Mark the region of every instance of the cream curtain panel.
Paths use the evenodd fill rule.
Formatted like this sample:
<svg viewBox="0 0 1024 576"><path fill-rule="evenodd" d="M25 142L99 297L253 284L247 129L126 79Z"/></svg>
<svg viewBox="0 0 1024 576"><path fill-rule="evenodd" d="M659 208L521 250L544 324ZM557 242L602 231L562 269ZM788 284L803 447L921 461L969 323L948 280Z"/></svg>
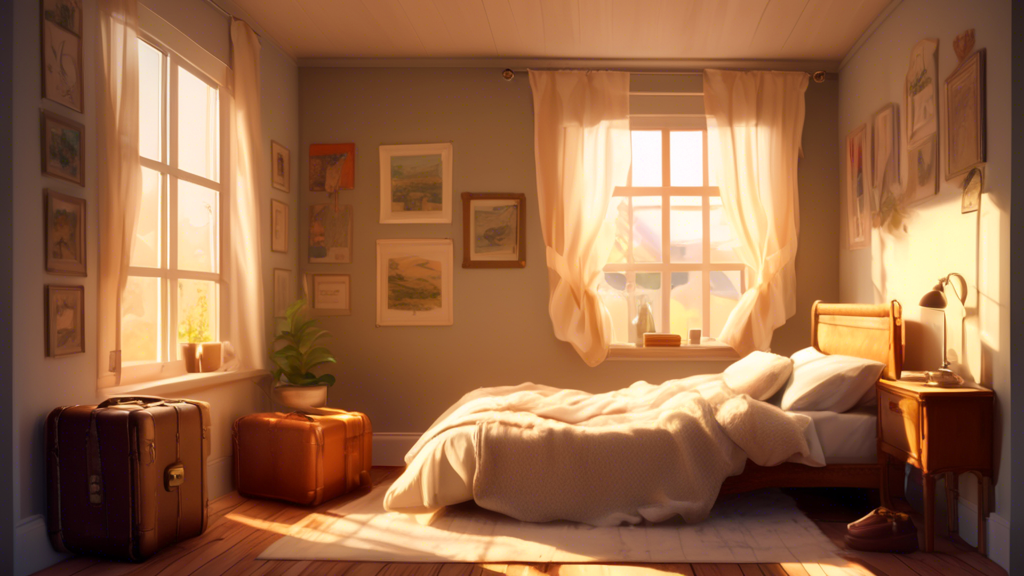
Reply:
<svg viewBox="0 0 1024 576"><path fill-rule="evenodd" d="M611 319L597 292L600 275L610 253L614 235L610 223L604 222L615 186L626 186L631 160L631 148L628 112L629 100L629 74L622 72L570 71L531 71L529 75L533 96L535 123L535 156L541 225L545 244L550 287L549 312L557 338L570 343L588 365L596 366L606 359L611 339Z"/></svg>
<svg viewBox="0 0 1024 576"><path fill-rule="evenodd" d="M137 43L138 25L136 0L100 0L98 4L100 15L100 29L98 83L99 224L99 264L97 322L98 386L105 387L119 384L121 372L120 351L120 301L127 282L131 241L134 236L141 193L141 171L139 157L139 78Z"/></svg>
<svg viewBox="0 0 1024 576"><path fill-rule="evenodd" d="M223 338L233 342L239 369L264 368L267 352L264 318L264 305L261 260L263 254L260 239L260 175L264 173L262 147L260 81L260 39L245 22L235 19L231 26L233 86L231 148L231 185L229 203L229 228L227 254L222 275L227 296L227 333Z"/></svg>
<svg viewBox="0 0 1024 576"><path fill-rule="evenodd" d="M805 113L805 95L809 76L804 72L734 71L707 70L703 73L705 110L708 124L709 162L716 168L723 209L740 243L736 253L753 272L752 280L718 337L744 355L755 350L768 350L773 332L795 313L795 262L799 224L797 170Z"/></svg>

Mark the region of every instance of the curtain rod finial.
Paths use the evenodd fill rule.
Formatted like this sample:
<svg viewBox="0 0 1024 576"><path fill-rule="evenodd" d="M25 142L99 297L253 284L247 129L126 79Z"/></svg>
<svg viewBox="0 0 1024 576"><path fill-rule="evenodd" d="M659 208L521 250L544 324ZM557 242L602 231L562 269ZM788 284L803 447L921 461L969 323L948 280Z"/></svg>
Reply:
<svg viewBox="0 0 1024 576"><path fill-rule="evenodd" d="M811 75L813 80L817 83L824 83L826 78L826 72L822 70L818 70Z"/></svg>
<svg viewBox="0 0 1024 576"><path fill-rule="evenodd" d="M509 81L513 80L515 76L515 72L509 68L507 68L502 71L502 76L504 80Z"/></svg>

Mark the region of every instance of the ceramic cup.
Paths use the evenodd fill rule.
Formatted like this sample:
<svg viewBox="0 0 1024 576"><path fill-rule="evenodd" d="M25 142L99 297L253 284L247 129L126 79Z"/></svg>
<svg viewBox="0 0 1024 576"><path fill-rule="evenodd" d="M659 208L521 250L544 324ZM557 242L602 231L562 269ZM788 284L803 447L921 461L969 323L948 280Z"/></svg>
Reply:
<svg viewBox="0 0 1024 576"><path fill-rule="evenodd" d="M689 345L699 345L701 342L701 329L689 329Z"/></svg>
<svg viewBox="0 0 1024 576"><path fill-rule="evenodd" d="M194 373L200 371L199 360L199 344L193 343L180 343L180 354L185 363L185 368L187 373Z"/></svg>
<svg viewBox="0 0 1024 576"><path fill-rule="evenodd" d="M212 372L216 371L221 367L222 361L222 344L219 342L208 342L200 345L200 351L199 355L200 367L200 372Z"/></svg>

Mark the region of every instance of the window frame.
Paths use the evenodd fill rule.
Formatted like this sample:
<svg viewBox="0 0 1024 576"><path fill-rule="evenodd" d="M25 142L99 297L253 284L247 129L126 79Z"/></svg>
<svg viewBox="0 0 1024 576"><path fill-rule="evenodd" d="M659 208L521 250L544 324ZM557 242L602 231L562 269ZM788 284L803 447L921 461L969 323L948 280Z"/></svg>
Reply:
<svg viewBox="0 0 1024 576"><path fill-rule="evenodd" d="M227 323L228 297L224 282L224 266L230 229L228 202L231 187L230 170L230 92L227 85L226 65L212 57L186 36L158 18L143 20L141 12L138 39L163 54L161 75L164 82L161 106L161 160L154 160L140 155L141 167L155 171L160 175L161 183L159 268L129 266L128 277L158 278L160 282L159 361L122 362L121 386L134 386L186 375L184 360L178 358L177 330L178 280L195 280L212 281L216 284L217 320L215 340L220 341ZM186 171L178 166L178 93L179 69L184 69L204 83L218 91L219 182ZM218 191L218 223L215 273L179 270L177 258L178 188L181 181Z"/></svg>

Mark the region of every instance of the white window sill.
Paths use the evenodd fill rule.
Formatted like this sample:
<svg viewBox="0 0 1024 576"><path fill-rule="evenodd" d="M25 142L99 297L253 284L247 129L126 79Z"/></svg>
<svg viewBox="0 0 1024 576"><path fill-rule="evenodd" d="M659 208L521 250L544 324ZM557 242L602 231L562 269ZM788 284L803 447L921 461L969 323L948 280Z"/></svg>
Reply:
<svg viewBox="0 0 1024 576"><path fill-rule="evenodd" d="M676 347L638 347L628 344L612 345L607 356L607 360L640 360L681 361L734 361L739 360L740 356L733 348L727 345L707 338L699 345L690 345L686 344Z"/></svg>
<svg viewBox="0 0 1024 576"><path fill-rule="evenodd" d="M261 369L205 373L191 373L158 380L99 389L99 395L105 397L128 395L165 395L174 394L186 391L193 391L239 381L250 380L254 382L269 376L269 371Z"/></svg>

